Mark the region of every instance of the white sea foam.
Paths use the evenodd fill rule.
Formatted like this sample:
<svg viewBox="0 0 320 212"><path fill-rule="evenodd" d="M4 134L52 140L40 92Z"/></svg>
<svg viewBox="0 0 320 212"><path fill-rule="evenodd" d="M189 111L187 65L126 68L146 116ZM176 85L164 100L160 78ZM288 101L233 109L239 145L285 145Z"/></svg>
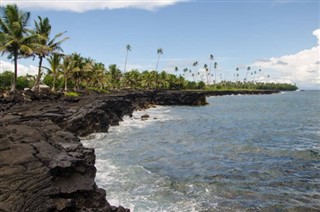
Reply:
<svg viewBox="0 0 320 212"><path fill-rule="evenodd" d="M201 208L200 203L194 199L185 198L184 193L175 189L172 185L173 183L169 177L162 177L153 173L141 166L116 165L109 159L97 159L96 164L97 170L96 181L99 187L101 187L105 189L107 193L107 200L112 205L121 205L131 209L131 211L164 211L199 211Z"/></svg>

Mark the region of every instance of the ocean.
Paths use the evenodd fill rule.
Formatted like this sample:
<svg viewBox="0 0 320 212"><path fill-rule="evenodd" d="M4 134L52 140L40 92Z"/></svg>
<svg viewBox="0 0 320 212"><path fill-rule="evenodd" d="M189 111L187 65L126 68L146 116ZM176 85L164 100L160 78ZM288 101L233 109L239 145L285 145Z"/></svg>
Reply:
<svg viewBox="0 0 320 212"><path fill-rule="evenodd" d="M107 191L107 199L111 205L121 205L135 212L154 211L257 211L320 211L320 91L306 91L304 92L285 92L280 94L207 97L209 105L196 107L184 106L159 106L143 111L134 112L133 117L125 117L119 126L111 127L108 133L97 133L81 139L86 147L95 148L97 173L96 180L98 185ZM143 121L140 117L146 113L151 117Z"/></svg>

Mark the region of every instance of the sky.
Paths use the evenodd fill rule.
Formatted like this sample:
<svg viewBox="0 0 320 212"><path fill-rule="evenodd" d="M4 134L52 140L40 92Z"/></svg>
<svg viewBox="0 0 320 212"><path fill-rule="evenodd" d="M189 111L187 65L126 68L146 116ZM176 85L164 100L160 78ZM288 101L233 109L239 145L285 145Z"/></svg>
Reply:
<svg viewBox="0 0 320 212"><path fill-rule="evenodd" d="M106 65L115 64L122 70L124 66L126 51L126 45L130 44L132 48L128 55L127 70L136 68L142 71L155 69L157 58L157 48L163 48L163 54L160 58L158 70L164 70L174 74L174 68L178 67L181 73L184 68L202 72L204 64L210 65L210 54L214 55L214 62L218 63L216 74L217 81L224 80L243 80L246 74L247 67L251 66L251 72L258 72L254 80L264 82L279 82L294 83L298 85L300 89L320 89L320 1L268 0L253 0L249 1L225 0L198 1L194 0L185 1L173 0L108 0L91 1L87 0L64 0L60 1L48 0L19 0L13 1L1 0L1 6L15 2L21 9L31 12L32 20L30 24L30 29L34 26L33 21L37 16L48 17L52 26L52 35L66 31L65 35L71 38L62 44L65 54L76 52L85 57L89 57ZM19 75L36 74L38 59L19 59ZM0 59L0 72L7 70L13 70L13 63L4 54ZM196 67L191 66L196 60L200 64ZM239 77L235 76L237 66L239 70ZM249 73L249 81L253 78ZM211 72L215 73L212 65Z"/></svg>

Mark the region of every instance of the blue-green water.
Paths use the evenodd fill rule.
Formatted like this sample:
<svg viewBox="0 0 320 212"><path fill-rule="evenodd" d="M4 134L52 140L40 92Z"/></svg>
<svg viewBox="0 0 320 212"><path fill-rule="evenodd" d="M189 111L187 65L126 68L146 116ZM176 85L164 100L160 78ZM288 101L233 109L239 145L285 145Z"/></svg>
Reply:
<svg viewBox="0 0 320 212"><path fill-rule="evenodd" d="M83 139L84 146L95 147L97 156L96 165L98 170L96 178L98 185L107 191L107 200L114 205L121 205L129 208L133 211L279 211L287 210L292 211L320 210L320 91L306 91L258 96L232 96L212 97L208 98L209 105L202 107L158 107L144 111L136 112L132 118L127 117L119 126L111 128L108 134L95 134ZM151 117L145 121L140 120L140 116L146 113Z"/></svg>

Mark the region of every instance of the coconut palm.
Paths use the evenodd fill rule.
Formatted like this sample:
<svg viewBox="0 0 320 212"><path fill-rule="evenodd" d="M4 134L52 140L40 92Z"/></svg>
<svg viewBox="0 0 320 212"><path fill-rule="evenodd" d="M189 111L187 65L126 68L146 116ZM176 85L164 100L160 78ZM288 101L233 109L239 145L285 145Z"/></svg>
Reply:
<svg viewBox="0 0 320 212"><path fill-rule="evenodd" d="M91 62L92 67L92 71L87 73L91 73L87 76L87 85L91 87L95 87L99 86L100 89L104 89L103 88L105 84L106 79L105 74L106 69L104 64L102 63L97 63ZM90 62L89 65L87 66L90 66Z"/></svg>
<svg viewBox="0 0 320 212"><path fill-rule="evenodd" d="M151 89L153 88L154 80L153 80L151 72L147 71L145 71L142 73L141 80L141 86L147 89Z"/></svg>
<svg viewBox="0 0 320 212"><path fill-rule="evenodd" d="M124 72L126 72L126 68L127 62L128 52L131 51L131 47L128 43L126 46L126 56L125 61Z"/></svg>
<svg viewBox="0 0 320 212"><path fill-rule="evenodd" d="M198 65L198 61L195 61L192 66L195 67L195 70Z"/></svg>
<svg viewBox="0 0 320 212"><path fill-rule="evenodd" d="M121 80L122 85L130 88L135 89L140 86L141 82L141 76L140 72L136 69L125 73L124 74Z"/></svg>
<svg viewBox="0 0 320 212"><path fill-rule="evenodd" d="M163 49L162 48L158 48L160 49L157 49L158 58L156 66L156 72L158 68L158 65L160 57L163 53Z"/></svg>
<svg viewBox="0 0 320 212"><path fill-rule="evenodd" d="M193 81L197 81L195 79L196 68L198 65L198 61L195 61L192 65L194 68L193 72L194 70L194 74L192 74L193 78Z"/></svg>
<svg viewBox="0 0 320 212"><path fill-rule="evenodd" d="M35 30L33 31L35 42L34 40L33 47L34 53L39 59L38 73L36 82L34 88L33 86L33 90L35 90L39 89L40 92L39 86L42 73L42 66L43 58L44 58L54 52L62 51L61 44L61 43L65 41L69 37L66 37L58 41L57 40L66 32L60 33L59 33L53 37L53 39L49 38L51 31L51 25L48 18L47 17L43 19L39 16L38 17L38 22L34 21L35 26Z"/></svg>
<svg viewBox="0 0 320 212"><path fill-rule="evenodd" d="M52 91L55 92L55 88L56 80L60 67L61 60L63 55L61 54L55 53L51 55L47 58L47 62L48 61L50 67L43 67L46 69L52 74L53 78L53 82Z"/></svg>
<svg viewBox="0 0 320 212"><path fill-rule="evenodd" d="M120 70L118 69L116 64L113 64L109 65L109 68L108 73L110 77L111 81L111 85L113 89L118 88L120 80L122 75Z"/></svg>
<svg viewBox="0 0 320 212"><path fill-rule="evenodd" d="M175 70L176 73L177 71L178 73L179 69L176 65Z"/></svg>
<svg viewBox="0 0 320 212"><path fill-rule="evenodd" d="M69 79L74 68L74 61L71 55L68 55L63 57L63 62L61 66L62 72L63 72L64 84L64 90L67 91L68 89L68 79Z"/></svg>
<svg viewBox="0 0 320 212"><path fill-rule="evenodd" d="M210 56L210 65L209 69L210 69L209 71L211 74L212 62L214 59L214 57L211 53ZM215 76L214 85L216 82L216 74L215 72ZM208 76L207 75L207 77L208 77Z"/></svg>
<svg viewBox="0 0 320 212"><path fill-rule="evenodd" d="M244 83L245 82L247 81L247 77L249 72L251 69L250 65L249 67L248 65L246 75L244 79Z"/></svg>
<svg viewBox="0 0 320 212"><path fill-rule="evenodd" d="M215 84L216 82L216 72L218 63L216 62L214 63L215 77Z"/></svg>
<svg viewBox="0 0 320 212"><path fill-rule="evenodd" d="M236 70L236 74L237 78L236 81L238 81L239 75L238 70L239 72L239 68L237 66Z"/></svg>
<svg viewBox="0 0 320 212"><path fill-rule="evenodd" d="M19 57L24 56L28 56L32 55L33 51L32 46L32 40L33 36L31 36L27 27L30 17L30 12L25 12L21 10L15 5L8 5L5 7L0 7L1 12L0 25L0 52L9 54L8 58L13 59L14 63L14 72L11 90L12 93L16 92L16 86L18 70L18 64L17 62Z"/></svg>
<svg viewBox="0 0 320 212"><path fill-rule="evenodd" d="M205 71L207 79L207 84L209 84L208 79L208 65L206 64L205 63L203 69L204 67ZM202 80L203 82L203 77Z"/></svg>

